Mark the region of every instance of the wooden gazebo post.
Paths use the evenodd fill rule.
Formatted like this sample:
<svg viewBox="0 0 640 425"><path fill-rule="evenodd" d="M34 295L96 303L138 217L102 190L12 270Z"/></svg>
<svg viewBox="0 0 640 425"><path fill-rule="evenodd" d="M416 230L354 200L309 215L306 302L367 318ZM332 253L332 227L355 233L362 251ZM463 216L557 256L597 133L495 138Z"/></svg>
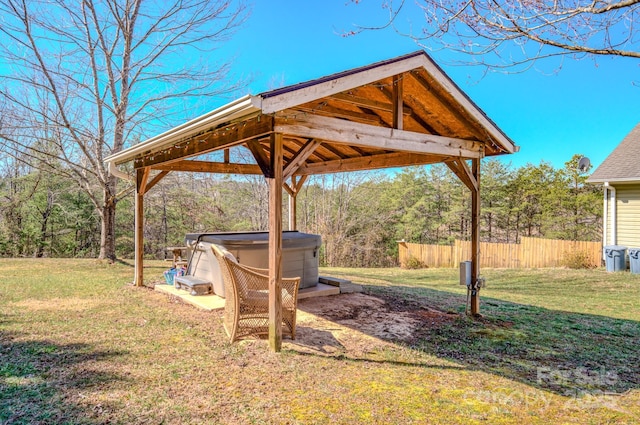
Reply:
<svg viewBox="0 0 640 425"><path fill-rule="evenodd" d="M146 189L149 172L149 168L145 168L136 170L136 193L135 197L134 240L135 271L134 282L134 286L143 286L144 278L143 270L144 236L143 228L144 226L144 195L147 189Z"/></svg>
<svg viewBox="0 0 640 425"><path fill-rule="evenodd" d="M297 192L289 192L289 213L288 226L288 230L293 231L297 230ZM287 188L287 186L284 187Z"/></svg>
<svg viewBox="0 0 640 425"><path fill-rule="evenodd" d="M144 195L163 178L170 172L168 171L162 171L149 180L150 172L150 167L136 169L136 183L134 227L134 255L135 261L134 286L143 286L144 282L143 264L144 246Z"/></svg>
<svg viewBox="0 0 640 425"><path fill-rule="evenodd" d="M472 161L472 174L476 184L471 187L472 203L472 209L471 220L472 224L471 239L471 259L472 263L470 304L471 314L477 317L480 313L480 299L479 295L480 287L480 266L479 262L480 258L480 204L480 159L475 157Z"/></svg>
<svg viewBox="0 0 640 425"><path fill-rule="evenodd" d="M272 351L277 352L281 351L282 337L282 298L281 289L282 267L282 198L283 176L283 150L282 133L272 133L270 137L271 151L271 175L267 177L269 189L269 286L269 344Z"/></svg>
<svg viewBox="0 0 640 425"><path fill-rule="evenodd" d="M291 184L289 185L285 183L282 185L287 192L289 197L289 211L288 226L288 230L297 230L297 196L307 178L306 174L302 176L297 176L293 175L295 176L291 176Z"/></svg>
<svg viewBox="0 0 640 425"><path fill-rule="evenodd" d="M479 293L481 284L480 279L480 174L481 154L479 157L471 159L471 168L467 165L466 159L462 158L451 159L444 162L470 190L471 196L471 285L468 289L470 293L470 307L472 316L478 316L480 313Z"/></svg>

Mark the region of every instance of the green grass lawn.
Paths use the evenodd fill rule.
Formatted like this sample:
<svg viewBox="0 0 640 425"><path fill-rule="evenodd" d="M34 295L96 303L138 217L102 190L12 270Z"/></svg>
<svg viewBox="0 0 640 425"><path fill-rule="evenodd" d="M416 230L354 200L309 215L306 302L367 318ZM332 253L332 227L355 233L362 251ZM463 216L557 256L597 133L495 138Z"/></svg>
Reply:
<svg viewBox="0 0 640 425"><path fill-rule="evenodd" d="M0 424L205 423L252 424L352 424L356 423L405 424L448 423L481 424L604 424L640 423L640 275L557 269L523 270L482 270L489 286L481 292L483 318L474 321L464 316L466 293L458 284L457 270L323 269L321 274L347 278L364 285L365 293L384 299L386 309L398 314L442 311L447 320L425 320L409 339L389 339L371 349L355 352L347 350L308 352L285 338L281 354L270 353L265 340L249 340L229 345L221 325L221 312L203 312L146 288L130 287L134 269L130 263L107 264L93 260L1 259L0 268ZM167 263L150 262L144 271L148 280L160 280Z"/></svg>

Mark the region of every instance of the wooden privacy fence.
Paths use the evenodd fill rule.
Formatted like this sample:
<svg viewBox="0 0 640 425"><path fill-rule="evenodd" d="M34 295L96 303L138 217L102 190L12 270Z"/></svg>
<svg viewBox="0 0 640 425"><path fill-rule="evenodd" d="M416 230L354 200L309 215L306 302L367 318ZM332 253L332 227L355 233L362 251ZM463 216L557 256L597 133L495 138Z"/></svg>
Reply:
<svg viewBox="0 0 640 425"><path fill-rule="evenodd" d="M602 242L572 241L523 237L520 244L496 243L480 242L480 266L495 268L529 268L556 267L564 265L566 256L573 253L579 253L585 256L585 263L594 267L600 266L602 258ZM412 262L418 262L428 267L458 267L459 262L471 259L471 245L469 241L460 241L456 240L454 245L426 245L403 242L399 242L399 259L401 267L405 267Z"/></svg>

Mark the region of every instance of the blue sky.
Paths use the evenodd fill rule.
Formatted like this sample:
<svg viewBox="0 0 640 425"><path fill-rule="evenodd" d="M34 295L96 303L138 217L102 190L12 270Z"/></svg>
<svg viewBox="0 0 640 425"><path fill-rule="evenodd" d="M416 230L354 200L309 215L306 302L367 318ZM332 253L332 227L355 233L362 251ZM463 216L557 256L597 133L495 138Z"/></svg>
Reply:
<svg viewBox="0 0 640 425"><path fill-rule="evenodd" d="M515 166L546 161L559 168L576 153L587 155L595 166L599 165L623 138L640 120L640 61L621 58L600 57L595 61L588 59L577 61L565 59L558 73L549 73L558 66L559 61L539 63L536 68L520 74L493 73L482 77L482 68L470 66L455 66L448 64L456 59L451 52L435 51L429 53L455 81L521 148L520 152L503 158ZM391 30L370 31L343 38L340 33L353 29L355 24L378 25L384 21L386 12L380 8L381 0L362 1L357 5L348 0L313 1L309 0L256 0L249 20L227 44L216 53L235 58L232 72L237 78L251 76L251 82L246 91L255 94L274 88L316 78L336 72L391 58L421 49L414 41ZM422 24L420 16L408 14L412 22L403 21L417 28ZM210 105L212 109L226 102Z"/></svg>

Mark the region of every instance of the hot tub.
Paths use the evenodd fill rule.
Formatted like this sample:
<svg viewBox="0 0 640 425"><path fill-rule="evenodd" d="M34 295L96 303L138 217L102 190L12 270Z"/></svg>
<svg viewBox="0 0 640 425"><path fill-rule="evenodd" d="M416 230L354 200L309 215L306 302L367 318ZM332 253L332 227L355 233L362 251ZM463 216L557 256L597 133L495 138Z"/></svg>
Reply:
<svg viewBox="0 0 640 425"><path fill-rule="evenodd" d="M185 240L190 260L187 275L191 275L211 282L216 295L224 297L224 286L220 269L211 248L212 243L222 246L234 255L240 264L264 269L268 269L268 232L236 232L234 233L209 233L205 234L193 233L186 235ZM321 236L293 231L285 231L282 235L282 265L283 277L301 277L300 289L316 286L318 282L318 273L319 260L318 251L321 245Z"/></svg>

